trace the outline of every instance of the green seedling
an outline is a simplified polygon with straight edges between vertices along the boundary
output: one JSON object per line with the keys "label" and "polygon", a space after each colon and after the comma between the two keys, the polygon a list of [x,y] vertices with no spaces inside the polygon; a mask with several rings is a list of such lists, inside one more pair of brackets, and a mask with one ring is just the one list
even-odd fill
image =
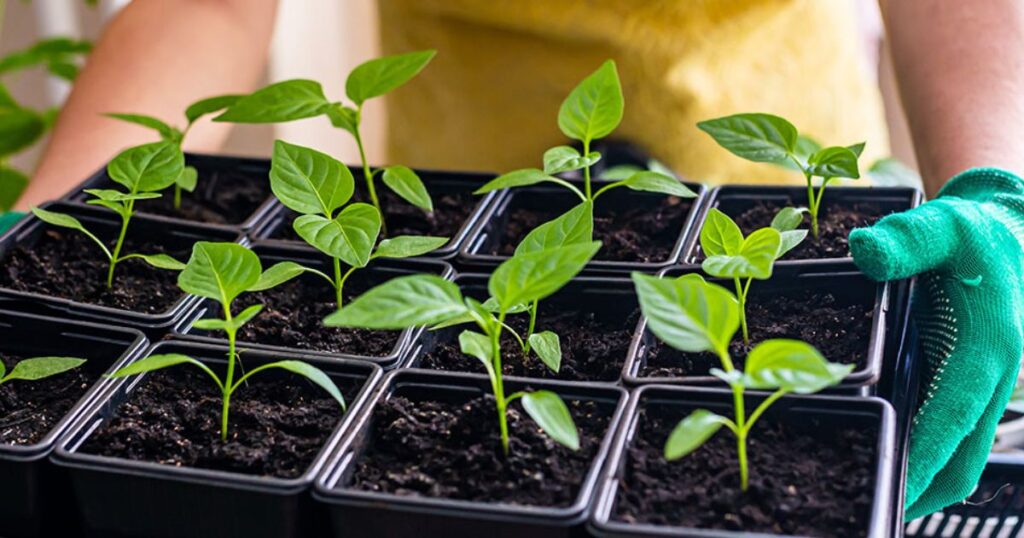
{"label": "green seedling", "polygon": [[26,358],[19,362],[7,373],[4,363],[0,360],[0,385],[15,380],[35,381],[46,378],[75,369],[85,363],[85,359],[57,356]]}
{"label": "green seedling", "polygon": [[[500,265],[489,279],[488,288],[491,298],[482,303],[463,295],[456,284],[433,275],[412,275],[393,279],[366,292],[343,309],[327,317],[324,325],[376,329],[401,329],[419,326],[447,326],[470,322],[475,323],[481,332],[465,330],[459,334],[461,351],[482,361],[490,379],[497,410],[502,448],[506,455],[509,450],[507,411],[509,405],[520,398],[525,410],[552,439],[573,450],[579,449],[578,432],[565,403],[551,391],[518,392],[505,396],[500,341],[503,330],[509,329],[505,322],[508,315],[554,293],[578,274],[600,246],[600,242],[587,242],[517,255]],[[534,347],[542,354],[541,347],[551,342],[540,344]]]}
{"label": "green seedling", "polygon": [[398,165],[372,169],[368,163],[360,129],[364,104],[370,99],[382,96],[403,85],[417,75],[433,58],[436,51],[428,50],[373,59],[357,66],[346,79],[346,95],[355,107],[339,102],[332,102],[327,99],[320,84],[314,81],[297,79],[272,84],[238,100],[213,121],[244,123],[278,123],[325,115],[335,127],[345,130],[353,136],[359,150],[367,192],[373,206],[383,215],[375,184],[375,175],[381,173],[384,184],[405,201],[428,212],[433,212],[432,200],[423,183],[415,172],[407,167]]}
{"label": "green seedling", "polygon": [[344,398],[334,383],[322,370],[302,361],[284,360],[265,364],[252,369],[235,380],[235,371],[239,356],[236,347],[237,331],[261,312],[263,305],[255,304],[234,315],[231,304],[241,293],[267,290],[296,276],[281,262],[264,271],[258,256],[246,247],[233,243],[196,242],[191,257],[178,277],[178,286],[187,293],[219,302],[223,309],[224,319],[198,319],[193,326],[203,330],[220,330],[226,333],[229,347],[226,373],[223,379],[202,362],[182,354],[156,354],[134,362],[120,369],[110,376],[116,378],[130,376],[183,364],[195,366],[210,376],[222,393],[221,440],[227,440],[231,396],[252,376],[270,369],[282,369],[304,377],[323,389],[345,409]]}
{"label": "green seedling", "polygon": [[[354,203],[343,208],[353,194],[355,180],[346,166],[332,157],[312,149],[290,144],[279,140],[275,142],[270,175],[272,191],[282,204],[301,215],[293,221],[293,228],[302,239],[315,248],[332,258],[333,276],[289,261],[289,270],[295,275],[306,272],[322,277],[335,289],[338,309],[342,308],[344,284],[353,273],[378,258],[402,258],[418,256],[439,248],[448,242],[449,238],[426,236],[397,236],[377,243],[382,227],[381,213],[370,204]],[[342,272],[342,261],[349,266],[348,271]]]}
{"label": "green seedling", "polygon": [[714,277],[733,279],[738,305],[744,345],[750,345],[746,312],[747,299],[752,281],[756,279],[763,280],[770,278],[776,261],[799,244],[807,236],[807,230],[795,229],[802,221],[802,214],[808,210],[801,208],[783,208],[774,218],[770,227],[759,229],[744,237],[738,225],[727,215],[716,208],[711,208],[700,233],[700,243],[706,257],[702,264],[703,271]]}
{"label": "green seedling", "polygon": [[[58,108],[36,110],[19,104],[11,94],[4,83],[0,81],[0,212],[10,210],[28,184],[28,174],[9,165],[10,158],[37,143],[52,126],[59,112]],[[13,52],[0,59],[0,77],[10,77],[24,70],[41,66],[51,75],[70,82],[78,75],[78,61],[92,49],[89,42],[60,37],[43,40],[27,48]]]}
{"label": "green seedling", "polygon": [[[681,421],[671,433],[664,447],[666,460],[676,460],[696,450],[724,426],[736,435],[741,484],[744,491],[748,488],[747,440],[752,428],[765,411],[779,399],[789,393],[811,394],[838,383],[855,367],[828,362],[813,346],[801,341],[784,339],[767,340],[754,347],[747,356],[744,371],[736,369],[729,354],[728,346],[739,326],[739,306],[735,297],[724,288],[707,282],[699,275],[691,274],[672,279],[654,277],[634,272],[633,277],[642,311],[652,332],[665,343],[678,350],[691,353],[711,352],[720,358],[722,369],[713,368],[709,373],[728,383],[733,395],[733,418],[728,418],[704,409],[697,409]],[[744,393],[747,389],[773,391],[747,416]]]}
{"label": "green seedling", "polygon": [[[149,128],[157,132],[162,140],[173,144],[181,151],[184,138],[198,120],[203,116],[223,110],[239,99],[239,95],[221,95],[200,100],[188,106],[185,112],[186,124],[185,128],[180,130],[155,117],[146,115],[125,113],[111,113],[105,114],[109,117]],[[197,186],[198,172],[194,167],[189,165],[184,167],[180,176],[175,180],[173,205],[175,209],[179,209],[181,205],[182,190],[192,193]]]}
{"label": "green seedling", "polygon": [[126,192],[113,189],[88,189],[84,191],[94,197],[86,203],[105,207],[117,213],[121,220],[121,227],[112,251],[95,235],[86,229],[80,221],[73,216],[33,207],[32,212],[41,220],[52,225],[80,231],[96,243],[108,259],[107,288],[112,288],[117,264],[130,258],[138,258],[159,269],[181,270],[185,265],[165,254],[148,255],[136,253],[122,255],[122,249],[137,200],[159,198],[161,191],[172,185],[180,175],[184,166],[183,155],[173,143],[157,142],[129,148],[118,155],[107,165],[107,171],[112,180],[124,187]]}
{"label": "green seedling", "polygon": [[[789,121],[774,115],[759,113],[744,113],[699,122],[697,126],[708,134],[721,146],[736,155],[751,161],[771,163],[797,169],[805,176],[812,233],[815,239],[819,238],[818,218],[825,187],[836,178],[858,179],[860,175],[858,167],[858,160],[865,146],[864,142],[848,146],[822,147],[808,137],[800,136],[797,130]],[[815,188],[814,177],[821,177],[821,185]]]}
{"label": "green seedling", "polygon": [[[542,169],[531,168],[516,170],[500,176],[482,186],[474,193],[479,194],[501,189],[527,186],[547,182],[558,184],[570,190],[583,201],[594,201],[604,193],[616,188],[623,187],[638,191],[654,192],[692,199],[697,194],[670,175],[660,172],[629,167],[616,167],[607,171],[601,178],[613,181],[596,190],[592,187],[590,167],[601,159],[601,153],[590,150],[591,143],[612,133],[622,120],[624,103],[621,86],[614,61],[608,60],[597,70],[582,81],[562,103],[558,116],[558,127],[568,138],[582,142],[583,153],[572,147],[563,145],[554,147],[544,152]],[[555,174],[582,169],[584,177],[584,191],[567,181],[555,176]]]}

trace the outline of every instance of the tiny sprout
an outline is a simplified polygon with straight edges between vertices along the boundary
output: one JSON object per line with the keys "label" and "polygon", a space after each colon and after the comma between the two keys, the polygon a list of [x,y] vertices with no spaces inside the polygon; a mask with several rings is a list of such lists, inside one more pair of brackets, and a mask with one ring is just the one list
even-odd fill
{"label": "tiny sprout", "polygon": [[0,386],[9,381],[16,380],[34,381],[50,377],[77,368],[87,361],[79,358],[55,356],[47,356],[24,359],[16,364],[8,373],[4,364],[0,360]]}

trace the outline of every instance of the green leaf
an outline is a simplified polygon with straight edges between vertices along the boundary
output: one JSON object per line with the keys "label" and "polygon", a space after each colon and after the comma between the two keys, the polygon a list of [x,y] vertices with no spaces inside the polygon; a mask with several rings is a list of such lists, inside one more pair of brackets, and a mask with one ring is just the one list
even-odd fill
{"label": "green leaf", "polygon": [[197,185],[198,177],[198,172],[196,168],[187,164],[182,170],[182,172],[176,180],[175,184],[182,189],[188,192],[193,192]]}
{"label": "green leaf", "polygon": [[121,152],[107,165],[107,172],[112,180],[125,187],[132,193],[160,191],[172,185],[181,174],[184,167],[184,157],[179,147],[172,142],[157,142],[133,147]]}
{"label": "green leaf", "polygon": [[756,162],[770,162],[777,163],[787,160],[796,150],[798,135],[796,128],[786,120],[774,115],[758,113],[744,113],[699,122],[697,126],[711,136],[717,143],[737,156]]}
{"label": "green leaf", "polygon": [[277,140],[274,147],[270,173],[271,188],[277,198],[287,207],[301,214],[320,214],[329,218],[352,197],[354,189],[354,180],[348,168],[334,158],[313,149]]}
{"label": "green leaf", "polygon": [[238,314],[232,319],[232,324],[236,329],[240,328],[250,321],[262,311],[265,305],[255,304],[248,307]]}
{"label": "green leaf", "polygon": [[547,174],[554,174],[566,171],[576,170],[591,166],[601,160],[601,154],[597,152],[590,152],[587,156],[583,156],[574,148],[562,145],[551,148],[545,152],[543,157],[544,167],[543,171]]}
{"label": "green leaf", "polygon": [[754,389],[782,389],[800,394],[811,394],[838,383],[854,369],[854,365],[843,365],[829,362],[811,345],[801,341],[785,339],[774,339],[763,342],[755,347],[747,356],[744,377],[744,386]]}
{"label": "green leaf", "polygon": [[573,450],[579,450],[579,438],[577,429],[568,408],[559,396],[551,391],[542,390],[525,394],[522,398],[522,405],[525,410],[544,432],[557,442]]}
{"label": "green leaf", "polygon": [[178,286],[187,293],[218,301],[226,307],[237,297],[251,288],[259,281],[262,273],[262,267],[258,256],[246,247],[235,243],[216,243],[201,241],[194,244],[192,255],[185,268],[178,276]]}
{"label": "green leaf", "polygon": [[372,258],[405,258],[419,256],[440,248],[449,242],[449,238],[444,237],[422,236],[397,236],[380,242],[373,254]]}
{"label": "green leaf", "polygon": [[39,208],[32,208],[32,213],[41,220],[49,224],[56,226],[73,229],[87,233],[87,231],[78,219],[72,216]]}
{"label": "green leaf", "polygon": [[106,113],[105,116],[145,127],[156,131],[160,136],[163,141],[178,143],[181,139],[182,133],[175,128],[155,117],[146,115],[125,113]]}
{"label": "green leaf", "polygon": [[70,357],[52,356],[25,359],[17,363],[10,372],[0,382],[4,382],[12,380],[23,380],[32,381],[42,379],[74,369],[87,362],[83,359]]}
{"label": "green leaf", "polygon": [[545,173],[538,169],[522,169],[504,174],[488,182],[484,185],[476,190],[473,194],[482,194],[496,190],[507,188],[512,188],[532,185],[544,182],[557,182],[557,178]]}
{"label": "green leaf", "polygon": [[330,104],[324,95],[321,84],[311,80],[293,79],[269,85],[249,95],[240,97],[222,113],[212,120],[217,122],[254,123],[274,123],[292,121],[317,116],[325,113]]}
{"label": "green leaf", "polygon": [[558,124],[561,131],[570,138],[586,142],[607,136],[618,126],[622,119],[624,104],[621,86],[614,60],[608,60],[573,89],[561,105],[558,116]]}
{"label": "green leaf", "polygon": [[705,409],[698,409],[679,422],[671,433],[664,447],[664,456],[666,460],[674,461],[691,453],[701,446],[723,426],[729,423],[728,419]]}
{"label": "green leaf", "polygon": [[245,97],[241,95],[230,94],[226,95],[221,95],[202,99],[193,103],[186,108],[185,115],[189,124],[193,123],[200,118],[205,115],[220,111],[233,105],[240,99]]}
{"label": "green leaf", "polygon": [[0,212],[8,211],[12,208],[26,188],[29,180],[28,176],[15,169],[4,166],[0,166]]}
{"label": "green leaf", "polygon": [[297,263],[289,261],[286,261],[277,263],[262,273],[257,281],[246,290],[252,292],[262,291],[273,288],[290,280],[309,270],[307,268]]}
{"label": "green leaf", "polygon": [[643,167],[627,164],[609,167],[599,175],[599,179],[617,181],[626,179],[638,172],[644,171]]}
{"label": "green leaf", "polygon": [[785,207],[776,214],[771,223],[770,227],[781,232],[785,232],[794,230],[803,222],[804,214],[808,212],[808,208]]}
{"label": "green leaf", "polygon": [[491,364],[493,358],[491,341],[486,335],[464,329],[458,336],[460,347],[462,353],[478,359],[491,371],[493,368]]}
{"label": "green leaf", "polygon": [[352,108],[343,105],[339,103],[333,103],[326,111],[328,118],[333,126],[344,130],[356,137],[360,121],[360,115],[358,111]]}
{"label": "green leaf", "polygon": [[560,247],[578,243],[588,243],[592,240],[593,232],[593,202],[588,200],[576,206],[560,216],[533,229],[517,246],[515,250],[515,255],[527,254],[547,249]]}
{"label": "green leaf", "polygon": [[855,179],[860,178],[856,153],[845,147],[827,147],[811,155],[808,160],[809,172],[812,175],[827,178],[837,177]]}
{"label": "green leaf", "polygon": [[542,299],[554,293],[576,276],[585,266],[601,246],[600,240],[589,243],[576,244],[524,254],[517,254],[497,267],[489,279],[488,288],[490,294],[505,308]]}
{"label": "green leaf", "polygon": [[719,255],[709,256],[702,262],[702,269],[710,275],[723,278],[748,278],[765,279],[770,278],[774,263],[780,251],[781,235],[777,230],[770,228],[762,228],[754,232],[745,239],[739,251],[734,255]]}
{"label": "green leaf", "polygon": [[46,130],[46,125],[42,116],[32,110],[21,108],[0,108],[0,157],[5,157],[16,153],[30,146],[39,140]]}
{"label": "green leaf", "polygon": [[162,369],[181,364],[193,364],[205,369],[207,367],[197,360],[185,355],[172,353],[173,354],[158,354],[149,356],[126,365],[109,376],[112,378],[117,378],[126,377],[143,373]]}
{"label": "green leaf", "polygon": [[736,255],[743,246],[743,236],[739,227],[728,215],[716,208],[711,208],[708,213],[700,234],[700,243],[705,256]]}
{"label": "green leaf", "polygon": [[7,87],[0,81],[0,108],[6,109],[11,108],[20,108],[20,106],[17,102],[13,97]]}
{"label": "green leaf", "polygon": [[279,368],[304,377],[327,392],[328,394],[340,404],[343,410],[347,407],[343,395],[335,384],[326,373],[316,367],[305,362],[293,360],[284,360],[267,364],[261,368]]}
{"label": "green leaf", "polygon": [[468,309],[457,286],[453,283],[435,275],[420,274],[398,277],[375,287],[358,297],[342,309],[324,319],[325,326],[357,327],[375,329],[401,329],[423,325],[437,324],[467,313]]}
{"label": "green leaf", "polygon": [[898,186],[915,188],[919,188],[921,184],[921,177],[913,170],[894,158],[889,157],[875,161],[869,168],[868,173],[874,185],[879,186]]}
{"label": "green leaf", "polygon": [[383,95],[404,84],[419,73],[431,60],[436,53],[435,49],[377,58],[366,62],[356,67],[349,75],[346,81],[346,94],[356,105],[362,105],[366,100]]}
{"label": "green leaf", "polygon": [[225,331],[234,325],[226,321],[226,320],[214,318],[208,319],[200,319],[193,322],[192,327],[198,329],[208,331],[214,331],[216,330]]}
{"label": "green leaf", "polygon": [[133,200],[155,199],[163,196],[159,193],[147,192],[134,194],[126,193],[112,189],[85,189],[83,192],[91,195],[100,200],[111,202],[125,202]]}
{"label": "green leaf", "polygon": [[559,373],[562,356],[559,337],[556,333],[549,331],[544,331],[539,333],[533,333],[528,337],[528,341],[531,348],[545,365],[554,373]]}
{"label": "green leaf", "polygon": [[47,70],[53,75],[63,80],[71,82],[75,80],[80,70],[77,64],[69,61],[53,61],[46,64]]}
{"label": "green leaf", "polygon": [[802,242],[806,238],[808,231],[806,230],[791,230],[780,233],[780,242],[778,251],[776,255],[776,260],[783,256]]}
{"label": "green leaf", "polygon": [[293,221],[293,228],[302,239],[319,250],[332,257],[339,258],[349,265],[355,267],[364,267],[368,264],[381,227],[380,213],[371,205],[362,203],[355,203],[344,208],[336,218],[328,219],[320,215],[303,215]]}
{"label": "green leaf", "polygon": [[88,41],[76,40],[64,37],[57,37],[40,41],[29,47],[12,53],[0,59],[0,74],[11,72],[39,65],[44,65],[54,63],[69,63],[75,56],[88,53],[91,49],[91,45]]}
{"label": "green leaf", "polygon": [[694,198],[698,195],[684,184],[672,177],[657,172],[649,171],[641,171],[634,174],[625,180],[618,183],[623,186],[635,191],[652,192],[676,196],[683,198]]}
{"label": "green leaf", "polygon": [[403,166],[389,166],[384,169],[382,180],[390,189],[407,202],[428,212],[433,212],[433,204],[429,193],[418,175],[410,168]]}
{"label": "green leaf", "polygon": [[137,258],[141,259],[150,265],[159,269],[179,271],[184,270],[187,265],[166,254],[155,254],[151,255],[139,254],[132,254],[121,259]]}
{"label": "green leaf", "polygon": [[846,146],[846,148],[853,152],[858,158],[861,156],[866,145],[866,142],[862,142]]}
{"label": "green leaf", "polygon": [[686,352],[717,352],[727,350],[728,345],[739,326],[739,305],[734,295],[720,286],[708,283],[698,274],[689,274],[674,279],[658,278],[634,272],[632,275],[642,312],[647,319],[647,327],[661,340],[673,348]]}

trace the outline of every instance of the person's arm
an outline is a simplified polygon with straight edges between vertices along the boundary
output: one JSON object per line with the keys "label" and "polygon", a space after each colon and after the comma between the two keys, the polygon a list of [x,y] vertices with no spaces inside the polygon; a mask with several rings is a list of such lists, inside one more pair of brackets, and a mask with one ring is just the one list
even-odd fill
{"label": "person's arm", "polygon": [[[184,127],[184,110],[191,102],[213,95],[250,92],[263,69],[272,32],[277,0],[135,0],[112,20],[100,38],[76,82],[32,180],[15,209],[24,210],[65,193],[123,148],[149,140],[153,136],[143,128],[102,116],[106,112],[140,113],[155,116],[173,125]],[[226,137],[229,126],[205,122],[189,133],[185,149],[215,149]]]}
{"label": "person's arm", "polygon": [[928,193],[933,196],[950,177],[968,168],[981,166],[1000,167],[1024,175],[1024,16],[1024,3],[1017,0],[987,0],[983,2],[964,2],[960,0],[880,0],[902,102],[911,131],[918,163]]}

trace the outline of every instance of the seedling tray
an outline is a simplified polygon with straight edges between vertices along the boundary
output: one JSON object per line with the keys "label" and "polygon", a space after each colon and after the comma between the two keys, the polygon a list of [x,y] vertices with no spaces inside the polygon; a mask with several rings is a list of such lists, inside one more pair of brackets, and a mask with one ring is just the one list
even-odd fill
{"label": "seedling tray", "polygon": [[[312,463],[300,477],[290,479],[249,475],[216,470],[194,468],[86,454],[79,450],[84,441],[106,421],[117,414],[119,408],[151,373],[116,380],[106,397],[93,403],[60,442],[51,459],[69,473],[86,532],[104,536],[214,537],[235,536],[260,537],[289,537],[306,536],[314,522],[307,492],[341,437],[359,413],[367,398],[373,393],[381,375],[380,367],[364,362],[341,360],[330,361],[295,353],[248,351],[242,354],[243,364],[249,368],[268,362],[284,359],[303,360],[323,370],[336,382],[344,380],[363,380],[363,385],[357,396],[348,400],[348,409]],[[152,346],[149,353],[186,353],[221,371],[225,365],[226,347],[171,341]]]}
{"label": "seedling tray", "polygon": [[460,403],[491,391],[488,377],[473,374],[439,373],[414,369],[405,369],[388,374],[383,387],[363,411],[332,460],[327,471],[318,480],[314,494],[317,500],[328,505],[335,536],[429,536],[552,537],[577,536],[587,516],[598,473],[604,461],[614,433],[615,424],[619,423],[627,398],[627,392],[615,387],[565,383],[543,380],[506,380],[507,391],[529,388],[553,390],[565,399],[594,401],[611,412],[612,417],[599,450],[572,506],[559,508],[476,502],[360,491],[345,487],[367,446],[368,438],[374,425],[374,409],[397,394],[413,399],[442,399]]}
{"label": "seedling tray", "polygon": [[[399,276],[422,273],[436,274],[445,278],[451,278],[455,272],[448,263],[433,259],[381,259],[354,273],[346,287],[354,287],[361,280],[379,283]],[[333,352],[264,344],[239,340],[238,346],[247,349],[257,349],[269,351],[299,352],[305,355],[331,359],[338,358],[362,360],[374,362],[384,368],[393,368],[404,358],[404,353],[423,328],[404,329],[397,337],[394,347],[384,356],[362,355],[343,351]],[[330,260],[318,252],[309,249],[265,244],[252,248],[260,257],[265,269],[280,261],[292,261],[321,270],[328,274],[333,271]],[[226,345],[227,340],[218,333],[203,331],[192,327],[196,320],[211,317],[223,317],[221,304],[211,300],[205,300],[174,328],[174,334],[182,339],[210,344]],[[333,299],[334,291],[319,277],[311,274],[298,277],[304,281],[324,288],[327,299]],[[260,315],[268,315],[273,305],[269,303]],[[244,294],[237,304],[242,305],[245,300]],[[319,330],[336,330],[320,326]]]}
{"label": "seedling tray", "polygon": [[[71,504],[67,477],[50,465],[47,459],[58,439],[86,407],[106,391],[111,382],[101,376],[118,368],[141,353],[148,342],[141,332],[128,329],[117,329],[95,324],[0,310],[0,355],[13,354],[26,358],[37,356],[71,356],[88,359],[81,367],[95,380],[67,413],[42,439],[31,445],[0,444],[0,519],[4,536],[34,536],[44,532],[52,536],[75,534],[75,521],[67,507]],[[9,383],[28,383],[22,380]]]}
{"label": "seedling tray", "polygon": [[[667,536],[747,537],[776,536],[771,534],[747,533],[623,522],[615,519],[616,505],[631,448],[637,435],[641,409],[661,408],[679,411],[683,416],[691,409],[705,408],[727,416],[731,415],[733,393],[726,390],[661,386],[652,385],[640,388],[633,394],[601,478],[594,512],[587,529],[599,537]],[[883,400],[875,398],[852,398],[832,396],[787,396],[774,403],[754,428],[765,427],[764,422],[784,418],[787,423],[794,424],[817,418],[840,424],[877,425],[877,448],[873,472],[873,502],[866,532],[867,537],[886,537],[891,535],[893,510],[902,511],[902,504],[897,504],[893,480],[896,470],[895,416],[891,406]],[[747,392],[748,402],[765,397],[765,393]],[[724,429],[715,435],[730,435]],[[752,476],[759,471],[751,467]]]}

